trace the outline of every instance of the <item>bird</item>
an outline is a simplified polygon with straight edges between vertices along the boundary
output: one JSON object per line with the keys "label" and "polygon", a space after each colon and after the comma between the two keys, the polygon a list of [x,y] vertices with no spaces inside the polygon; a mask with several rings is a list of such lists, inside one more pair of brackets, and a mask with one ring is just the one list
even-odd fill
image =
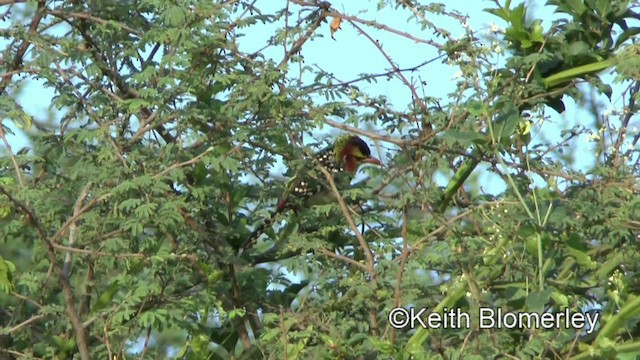
{"label": "bird", "polygon": [[[310,160],[302,169],[298,170],[287,184],[286,189],[269,218],[256,228],[242,246],[242,251],[247,251],[253,247],[262,233],[275,222],[276,216],[288,210],[296,210],[313,206],[328,204],[336,201],[334,194],[329,187],[323,174],[318,171],[315,162]],[[332,146],[327,147],[313,155],[316,161],[332,175],[336,186],[339,190],[348,187],[359,168],[364,164],[383,165],[381,161],[371,155],[371,150],[365,141],[358,136],[351,134],[343,134],[334,141]]]}

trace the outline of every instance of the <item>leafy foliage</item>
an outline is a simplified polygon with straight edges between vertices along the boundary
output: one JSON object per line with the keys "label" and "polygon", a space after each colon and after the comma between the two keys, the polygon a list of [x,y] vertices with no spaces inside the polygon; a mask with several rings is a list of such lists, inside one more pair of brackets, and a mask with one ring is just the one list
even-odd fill
{"label": "leafy foliage", "polygon": [[[2,30],[8,41],[3,51],[0,137],[4,146],[0,165],[0,358],[123,359],[128,357],[196,359],[259,358],[405,359],[494,358],[630,358],[639,355],[640,316],[637,247],[640,231],[639,163],[637,119],[638,80],[637,14],[631,1],[577,0],[547,2],[559,17],[546,29],[525,4],[497,3],[487,11],[506,26],[480,35],[468,26],[466,17],[441,5],[405,1],[379,2],[380,10],[406,14],[423,32],[399,30],[323,2],[291,1],[259,7],[252,1],[70,1],[1,4],[11,25]],[[281,214],[249,252],[238,249],[268,215],[288,184],[278,173],[299,168],[341,131],[358,134],[386,157],[384,168],[366,168],[349,189],[341,189],[337,203]],[[343,79],[319,65],[304,51],[322,42],[323,33],[345,42],[353,30],[388,62],[388,70]],[[401,68],[374,34],[388,34],[427,48],[460,73],[450,94],[422,95],[412,74],[428,77],[435,60],[424,59],[415,67]],[[481,329],[477,317],[484,307],[515,313],[599,312],[600,318],[593,329],[560,328]],[[470,327],[392,328],[388,317],[392,308],[429,308],[427,315],[457,309],[472,316]],[[50,118],[24,107],[25,86],[34,84],[53,93]],[[397,103],[367,87],[383,81],[408,91],[405,103]],[[573,125],[558,113],[572,107],[583,108],[592,121]],[[251,51],[242,36],[270,31],[266,47]],[[620,89],[618,109],[603,111],[602,101],[613,98],[614,89]],[[453,34],[433,18],[459,24],[463,36]],[[27,142],[17,141],[13,134],[26,135]],[[494,185],[505,190],[486,192]]]}

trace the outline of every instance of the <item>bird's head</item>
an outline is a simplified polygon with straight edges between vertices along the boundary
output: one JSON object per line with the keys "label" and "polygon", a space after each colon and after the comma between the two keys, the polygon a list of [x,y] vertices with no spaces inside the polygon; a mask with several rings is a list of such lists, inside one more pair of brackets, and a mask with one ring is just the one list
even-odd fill
{"label": "bird's head", "polygon": [[344,169],[349,172],[355,173],[361,165],[366,163],[378,165],[382,165],[381,161],[371,155],[371,152],[366,142],[359,137],[354,135],[342,135],[334,142],[334,154],[337,160],[343,164],[344,164]]}

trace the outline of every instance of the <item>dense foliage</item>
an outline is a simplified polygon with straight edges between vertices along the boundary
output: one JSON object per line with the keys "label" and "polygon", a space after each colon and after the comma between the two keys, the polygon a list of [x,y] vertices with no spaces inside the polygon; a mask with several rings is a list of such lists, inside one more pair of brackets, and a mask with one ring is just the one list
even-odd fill
{"label": "dense foliage", "polygon": [[[493,1],[485,14],[497,22],[486,32],[472,30],[465,15],[441,4],[412,1],[361,2],[358,6],[371,12],[349,12],[335,3],[298,0],[274,2],[231,0],[39,1],[0,1],[4,21],[1,72],[0,243],[0,359],[251,358],[414,359],[557,358],[634,358],[640,354],[639,240],[640,228],[638,99],[640,63],[636,6],[627,0],[549,0],[558,19],[544,23],[524,4]],[[288,184],[283,169],[296,170],[343,131],[361,135],[386,165],[364,168],[349,189],[341,189],[338,202],[280,215],[251,250],[243,252],[238,249],[266,219]],[[514,312],[601,312],[595,329],[480,329],[474,320],[469,328],[391,328],[387,316],[393,307],[424,308],[437,312],[455,308],[476,316],[482,307]],[[358,61],[381,55],[388,69],[341,78],[304,51],[330,36],[338,42],[367,42],[372,50]],[[435,63],[445,63],[458,72],[454,91],[428,97],[421,89]],[[377,38],[381,34],[412,41],[408,55],[418,66],[403,69]],[[381,81],[407,93],[405,103],[395,103],[369,86]],[[25,99],[45,96],[53,93],[48,117],[24,106]],[[405,30],[373,19],[376,10],[410,19]],[[242,36],[267,31],[265,47],[252,50]],[[586,120],[573,125],[562,113],[569,108],[581,108]]]}

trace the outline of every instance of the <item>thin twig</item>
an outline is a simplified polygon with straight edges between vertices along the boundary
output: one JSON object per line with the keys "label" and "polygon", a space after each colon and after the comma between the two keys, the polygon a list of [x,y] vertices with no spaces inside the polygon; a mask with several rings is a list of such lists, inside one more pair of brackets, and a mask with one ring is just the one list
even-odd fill
{"label": "thin twig", "polygon": [[321,24],[327,16],[328,12],[327,9],[321,6],[322,3],[315,4],[320,12],[316,20],[307,31],[304,35],[297,40],[292,47],[285,55],[276,68],[281,69],[285,66],[292,56],[299,52],[306,41],[308,41],[316,30]]}
{"label": "thin twig", "polygon": [[33,316],[19,324],[7,330],[9,334],[10,333],[16,332],[22,328],[47,316],[46,314],[39,314]]}
{"label": "thin twig", "polygon": [[44,360],[43,358],[33,357],[33,355],[31,354],[26,354],[18,351],[7,349],[0,348],[0,352],[2,352],[13,355],[17,356],[19,358],[27,358],[37,360]]}
{"label": "thin twig", "polygon": [[428,114],[428,109],[425,102],[420,98],[414,85],[409,82],[408,80],[400,70],[389,54],[385,51],[379,41],[373,39],[372,37],[353,21],[349,21],[351,25],[355,27],[357,31],[368,39],[379,51],[383,55],[394,71],[394,73],[409,89],[415,102],[417,102],[423,112],[424,115]]}
{"label": "thin twig", "polygon": [[343,255],[337,254],[324,248],[321,248],[316,251],[326,256],[331,257],[338,260],[348,264],[352,265],[361,269],[365,271],[369,271],[368,270],[367,266],[348,257]]}
{"label": "thin twig", "polygon": [[21,172],[20,167],[18,164],[14,154],[10,145],[6,138],[4,129],[2,123],[0,123],[0,137],[2,140],[8,152],[15,170],[16,176],[21,187],[24,187],[24,183]]}
{"label": "thin twig", "polygon": [[367,271],[373,278],[375,274],[374,260],[370,249],[361,232],[359,231],[357,226],[350,213],[349,208],[337,188],[333,178],[327,169],[322,165],[318,164],[319,169],[325,177],[329,186],[337,200],[343,215],[350,228],[355,234],[358,241],[365,254],[367,261]]}
{"label": "thin twig", "polygon": [[15,297],[22,300],[26,301],[40,309],[44,306],[43,305],[34,300],[27,297],[18,293],[12,291],[10,294]]}
{"label": "thin twig", "polygon": [[[73,210],[73,216],[78,217],[81,205],[88,195],[92,184],[90,181],[84,187],[81,192],[79,196],[76,200]],[[69,277],[71,273],[72,262],[73,260],[72,252],[68,252],[65,257],[65,260],[63,266],[63,272],[65,276]],[[77,238],[76,239],[77,222],[75,221],[69,225],[69,247],[73,248],[76,242]]]}
{"label": "thin twig", "polygon": [[416,37],[406,32],[401,31],[393,28],[387,25],[378,23],[378,22],[371,20],[365,20],[354,16],[350,16],[335,12],[335,13],[328,14],[331,16],[339,16],[343,19],[352,22],[356,22],[365,25],[373,27],[377,29],[382,30],[398,35],[407,39],[412,40],[417,43],[421,43],[433,46],[439,50],[443,50],[444,46],[432,40],[424,39]]}
{"label": "thin twig", "polygon": [[372,132],[360,129],[344,124],[325,118],[323,120],[326,124],[339,129],[367,137],[374,140],[378,140],[394,144],[399,146],[403,146],[407,144],[407,140],[400,139],[384,135],[382,135]]}
{"label": "thin twig", "polygon": [[[311,88],[305,88],[310,91],[314,91],[331,88],[335,88],[344,87],[363,81],[384,77],[389,77],[397,72],[414,72],[418,70],[422,67],[440,59],[447,55],[441,54],[431,59],[424,61],[417,65],[405,68],[392,69],[388,71],[382,73],[372,74],[368,74],[360,76],[358,78],[346,81],[341,81],[336,77],[331,74],[331,78],[340,81],[329,85],[321,84],[313,84]],[[319,71],[325,72],[324,70],[316,65]]]}
{"label": "thin twig", "polygon": [[151,335],[151,331],[152,329],[150,325],[147,329],[147,332],[143,348],[140,358],[141,360],[145,358],[146,353],[149,347],[149,344]]}
{"label": "thin twig", "polygon": [[67,12],[56,10],[48,10],[46,13],[60,18],[71,24],[74,23],[68,18],[75,18],[87,20],[98,24],[105,25],[111,23],[115,24],[122,29],[130,33],[137,35],[141,35],[140,31],[132,28],[122,23],[117,22],[114,20],[106,20],[92,15],[88,13]]}
{"label": "thin twig", "polygon": [[71,253],[75,253],[94,256],[100,256],[118,258],[143,258],[146,256],[141,253],[127,253],[121,254],[103,252],[94,250],[77,248],[65,246],[57,244],[53,244],[54,248],[65,251]]}
{"label": "thin twig", "polygon": [[113,353],[111,347],[111,345],[109,339],[107,326],[108,322],[104,321],[106,322],[103,322],[103,337],[105,345],[108,351],[109,359],[114,359]]}

